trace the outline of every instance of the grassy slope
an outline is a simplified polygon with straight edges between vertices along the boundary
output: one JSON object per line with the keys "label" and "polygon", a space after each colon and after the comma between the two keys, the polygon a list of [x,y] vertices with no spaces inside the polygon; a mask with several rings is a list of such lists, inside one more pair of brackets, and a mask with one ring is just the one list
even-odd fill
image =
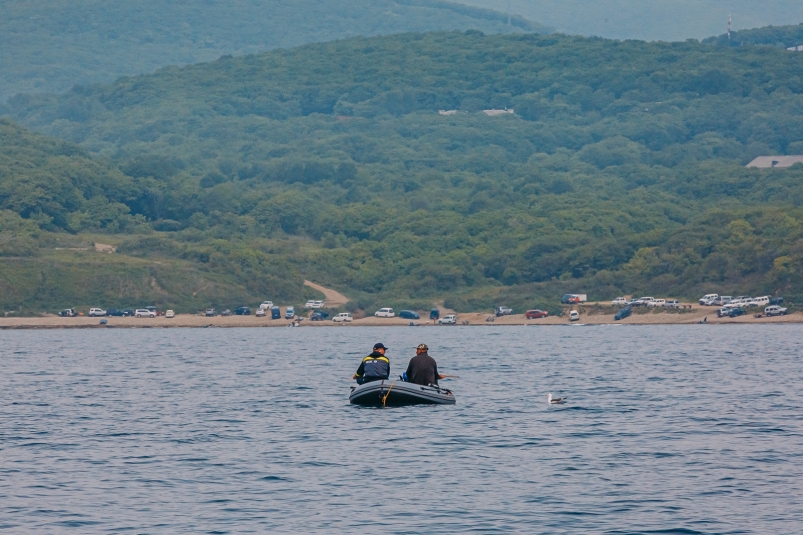
{"label": "grassy slope", "polygon": [[167,65],[212,61],[222,55],[254,53],[273,48],[297,46],[309,42],[321,42],[357,35],[389,34],[402,32],[476,28],[489,33],[516,31],[544,31],[543,27],[516,17],[508,28],[504,14],[433,0],[266,0],[190,1],[142,0],[135,2],[92,0],[41,0],[34,2],[5,2],[0,20],[0,103],[18,92],[60,92],[78,84],[108,82],[119,76],[150,72]]}

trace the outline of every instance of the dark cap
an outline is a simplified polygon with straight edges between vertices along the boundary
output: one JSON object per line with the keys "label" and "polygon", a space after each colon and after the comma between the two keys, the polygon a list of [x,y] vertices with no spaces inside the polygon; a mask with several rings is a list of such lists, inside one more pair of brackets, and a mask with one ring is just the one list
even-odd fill
{"label": "dark cap", "polygon": [[373,350],[382,349],[386,350],[390,348],[385,347],[382,343],[378,343],[373,346]]}

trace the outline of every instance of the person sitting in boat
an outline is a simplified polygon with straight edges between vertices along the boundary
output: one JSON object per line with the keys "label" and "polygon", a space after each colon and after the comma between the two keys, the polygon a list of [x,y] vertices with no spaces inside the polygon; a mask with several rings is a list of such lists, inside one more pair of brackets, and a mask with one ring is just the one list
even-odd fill
{"label": "person sitting in boat", "polygon": [[388,380],[390,373],[390,365],[389,358],[384,355],[388,348],[381,343],[376,343],[373,348],[373,352],[364,358],[353,378],[357,380],[358,384],[362,384],[379,380]]}
{"label": "person sitting in boat", "polygon": [[416,349],[416,356],[411,359],[405,374],[407,381],[412,383],[426,386],[433,385],[438,385],[438,380],[445,377],[438,373],[436,361],[432,357],[428,355],[428,346],[425,344],[419,344]]}

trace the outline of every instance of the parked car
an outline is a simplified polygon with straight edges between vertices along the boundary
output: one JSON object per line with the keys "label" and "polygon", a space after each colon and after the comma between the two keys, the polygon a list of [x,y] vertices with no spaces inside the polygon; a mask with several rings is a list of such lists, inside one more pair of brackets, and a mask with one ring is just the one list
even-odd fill
{"label": "parked car", "polygon": [[438,320],[438,324],[443,325],[455,325],[457,322],[457,316],[452,314],[443,317]]}
{"label": "parked car", "polygon": [[753,299],[753,303],[754,302],[756,306],[764,307],[769,306],[770,302],[770,296],[761,296]]}
{"label": "parked car", "polygon": [[271,319],[275,320],[277,319],[281,319],[282,316],[280,307],[276,306],[274,306],[270,309],[271,311]]}
{"label": "parked car", "polygon": [[58,315],[61,317],[74,317],[77,315],[74,308],[68,308],[70,309],[65,309],[60,311]]}
{"label": "parked car", "polygon": [[228,317],[228,316],[232,316],[232,311],[229,309],[225,309],[222,313],[221,311],[221,316]]}
{"label": "parked car", "polygon": [[375,317],[386,317],[391,318],[395,316],[394,310],[391,308],[381,308],[381,309],[375,312]]}
{"label": "parked car", "polygon": [[628,301],[625,297],[616,297],[611,303],[612,306],[623,305],[627,305]]}
{"label": "parked car", "polygon": [[730,296],[720,296],[713,300],[712,305],[717,306],[722,306],[726,305],[732,301],[734,297]]}
{"label": "parked car", "polygon": [[647,302],[647,306],[652,307],[661,307],[665,306],[666,300],[664,299],[655,299],[655,300]]}
{"label": "parked car", "polygon": [[772,305],[780,305],[784,302],[784,298],[782,297],[773,297],[775,298],[771,298],[769,304]]}
{"label": "parked car", "polygon": [[664,306],[668,308],[679,308],[681,305],[679,300],[666,300]]}
{"label": "parked car", "polygon": [[260,305],[260,307],[259,308],[263,310],[268,310],[272,308],[274,306],[273,305],[272,301],[263,301]]}
{"label": "parked car", "polygon": [[786,315],[789,309],[781,307],[777,305],[772,305],[764,308],[764,314],[769,317],[776,316]]}
{"label": "parked car", "polygon": [[711,305],[715,300],[719,297],[718,294],[707,294],[698,300],[700,301],[698,301],[700,305],[707,306]]}
{"label": "parked car", "polygon": [[624,319],[628,317],[632,314],[632,309],[629,307],[625,307],[618,311],[616,315],[614,316],[614,320],[617,321]]}
{"label": "parked car", "polygon": [[311,308],[315,309],[319,309],[324,307],[324,301],[320,300],[314,300]]}
{"label": "parked car", "polygon": [[420,319],[420,315],[417,313],[413,311],[407,310],[401,310],[398,315],[400,318],[409,319]]}
{"label": "parked car", "polygon": [[159,316],[162,315],[162,312],[158,311],[158,309],[154,306],[147,306],[144,308],[154,313],[155,316]]}
{"label": "parked car", "polygon": [[639,302],[639,298],[634,298],[636,297],[632,298],[626,303],[626,305],[631,307],[635,306],[639,306],[636,304]]}
{"label": "parked car", "polygon": [[235,309],[235,314],[238,315],[249,315],[251,314],[250,307],[244,306],[242,306]]}
{"label": "parked car", "polygon": [[561,304],[569,304],[569,299],[573,297],[575,295],[573,294],[564,294],[561,299]]}
{"label": "parked car", "polygon": [[727,307],[720,307],[716,312],[717,317],[721,318],[728,315],[731,309]]}
{"label": "parked car", "polygon": [[266,310],[263,308],[259,308],[255,313],[255,317],[266,317]]}
{"label": "parked car", "polygon": [[728,316],[732,318],[747,314],[746,313],[746,311],[742,308],[733,308],[728,311]]}
{"label": "parked car", "polygon": [[205,312],[205,316],[210,317],[215,317],[217,314],[216,310],[217,309],[209,307],[211,308],[207,308]]}
{"label": "parked car", "polygon": [[577,321],[580,319],[579,311],[573,310],[569,312],[569,318],[570,322]]}
{"label": "parked car", "polygon": [[165,312],[165,318],[169,318],[167,319],[174,318],[175,316],[175,314],[173,310],[169,309]]}
{"label": "parked car", "polygon": [[329,316],[329,314],[323,311],[317,310],[315,311],[314,311],[310,317],[311,322],[312,321],[321,321],[325,319]]}
{"label": "parked car", "polygon": [[548,311],[544,311],[536,309],[526,311],[525,315],[526,319],[536,319],[548,317]]}
{"label": "parked car", "polygon": [[306,308],[313,308],[315,303],[315,301],[314,300],[310,300],[306,302],[305,307]]}
{"label": "parked car", "polygon": [[145,317],[154,318],[156,317],[156,313],[150,310],[146,309],[136,309],[134,315],[138,318]]}
{"label": "parked car", "polygon": [[125,317],[134,317],[135,315],[135,310],[133,309],[125,309],[121,312],[123,312],[122,316]]}
{"label": "parked car", "polygon": [[106,314],[107,317],[121,317],[125,315],[124,310],[116,309],[107,309]]}
{"label": "parked car", "polygon": [[351,313],[345,312],[343,312],[338,314],[331,320],[334,322],[352,322],[353,318]]}
{"label": "parked car", "polygon": [[101,317],[106,316],[106,310],[99,308],[90,308],[89,315],[89,317]]}
{"label": "parked car", "polygon": [[511,315],[514,311],[510,308],[505,306],[498,306],[500,307],[495,307],[495,314],[498,318],[499,317],[507,315]]}
{"label": "parked car", "polygon": [[286,307],[285,315],[285,319],[294,319],[295,317],[295,310],[293,306],[290,306]]}
{"label": "parked car", "polygon": [[641,297],[635,301],[632,306],[647,306],[647,305],[656,300],[652,297]]}
{"label": "parked car", "polygon": [[438,320],[440,316],[440,314],[439,309],[435,308],[432,308],[430,312],[430,320]]}

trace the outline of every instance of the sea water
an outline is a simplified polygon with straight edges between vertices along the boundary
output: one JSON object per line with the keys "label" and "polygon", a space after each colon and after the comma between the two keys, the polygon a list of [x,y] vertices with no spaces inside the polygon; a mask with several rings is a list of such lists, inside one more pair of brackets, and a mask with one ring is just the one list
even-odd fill
{"label": "sea water", "polygon": [[[294,329],[141,329],[2,331],[0,335],[0,531],[12,533],[537,533],[595,533],[774,534],[803,532],[803,325],[695,326],[298,328]],[[403,372],[418,343],[427,343],[442,372],[460,376],[445,383],[456,392],[457,405],[372,409],[348,405],[350,377],[376,341],[388,345],[393,377]],[[569,399],[565,405],[547,405],[548,394]]]}

